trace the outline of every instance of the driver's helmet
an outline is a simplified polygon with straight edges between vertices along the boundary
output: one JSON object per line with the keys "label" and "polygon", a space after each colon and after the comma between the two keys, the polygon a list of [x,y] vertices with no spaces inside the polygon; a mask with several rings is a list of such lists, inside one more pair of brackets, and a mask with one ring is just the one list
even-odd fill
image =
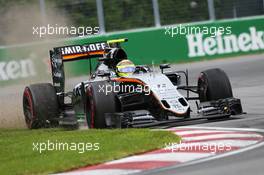
{"label": "driver's helmet", "polygon": [[116,66],[116,71],[118,76],[125,77],[131,75],[135,72],[136,67],[135,67],[134,63],[127,59],[120,61]]}

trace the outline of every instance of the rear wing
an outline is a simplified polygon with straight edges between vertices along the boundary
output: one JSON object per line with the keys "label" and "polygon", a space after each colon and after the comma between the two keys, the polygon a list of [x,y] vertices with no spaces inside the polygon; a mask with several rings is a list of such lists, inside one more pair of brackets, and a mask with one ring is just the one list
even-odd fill
{"label": "rear wing", "polygon": [[[122,39],[117,39],[99,42],[93,43],[89,43],[81,45],[72,45],[60,47],[53,48],[53,50],[50,50],[50,57],[51,67],[52,73],[53,85],[55,88],[57,93],[61,93],[62,94],[64,93],[65,83],[64,62],[80,60],[81,59],[87,59],[103,57],[107,52],[113,48],[117,48],[120,47],[120,43],[128,41],[128,39],[124,38]],[[91,66],[91,61],[90,64]]]}
{"label": "rear wing", "polygon": [[104,55],[106,48],[109,48],[109,44],[108,46],[107,42],[97,42],[99,43],[94,43],[83,45],[77,45],[67,46],[55,48],[53,49],[59,49],[57,50],[61,53],[62,59],[62,61],[71,61],[79,59],[84,59],[96,57],[101,57]]}
{"label": "rear wing", "polygon": [[108,40],[108,41],[92,43],[80,45],[73,45],[61,47],[54,48],[54,52],[56,50],[61,53],[62,59],[63,62],[67,61],[71,61],[80,59],[84,59],[98,57],[102,57],[107,51],[107,49],[116,48],[116,47],[120,47],[120,43],[128,41],[128,39],[115,39],[113,40]]}

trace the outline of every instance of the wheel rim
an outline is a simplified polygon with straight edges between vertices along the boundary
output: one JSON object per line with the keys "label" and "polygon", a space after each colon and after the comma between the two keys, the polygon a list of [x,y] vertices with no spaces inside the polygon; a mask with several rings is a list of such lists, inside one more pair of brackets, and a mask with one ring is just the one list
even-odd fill
{"label": "wheel rim", "polygon": [[32,125],[34,118],[33,103],[31,95],[28,89],[27,88],[24,92],[23,105],[24,114],[26,123],[28,127],[28,128],[32,128]]}
{"label": "wheel rim", "polygon": [[206,84],[208,84],[205,78],[203,73],[202,72],[198,80],[198,88],[200,89],[198,89],[200,100],[201,101],[205,101],[209,99],[207,99],[208,93],[207,95],[208,91],[207,89],[208,85]]}
{"label": "wheel rim", "polygon": [[92,95],[92,91],[91,87],[88,87],[87,90],[87,96],[88,98],[86,106],[86,117],[87,123],[89,127],[90,128],[94,128],[94,124],[95,110],[95,106]]}

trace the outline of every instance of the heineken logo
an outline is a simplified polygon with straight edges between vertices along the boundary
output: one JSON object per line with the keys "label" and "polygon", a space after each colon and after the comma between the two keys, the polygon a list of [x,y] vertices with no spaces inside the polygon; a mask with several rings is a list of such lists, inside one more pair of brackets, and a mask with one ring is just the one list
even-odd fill
{"label": "heineken logo", "polygon": [[0,81],[4,81],[14,79],[24,78],[32,76],[35,76],[36,74],[33,62],[29,59],[23,59],[25,60],[15,61],[16,60],[10,61],[4,61],[0,62]]}
{"label": "heineken logo", "polygon": [[219,35],[215,37],[204,37],[204,35],[200,33],[187,35],[186,36],[188,44],[188,57],[208,56],[218,54],[225,54],[239,52],[243,52],[254,51],[264,49],[264,31],[259,31],[254,27],[250,27],[248,31],[248,32],[241,33],[238,35],[233,34],[227,35]]}

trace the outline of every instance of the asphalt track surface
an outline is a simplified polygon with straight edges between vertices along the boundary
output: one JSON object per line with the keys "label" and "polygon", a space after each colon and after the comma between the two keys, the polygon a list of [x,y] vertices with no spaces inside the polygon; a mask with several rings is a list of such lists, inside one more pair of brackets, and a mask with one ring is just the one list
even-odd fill
{"label": "asphalt track surface", "polygon": [[[246,128],[257,128],[264,129],[264,54],[256,55],[222,59],[209,61],[181,64],[172,66],[177,70],[189,69],[190,84],[196,84],[199,73],[203,70],[217,67],[222,69],[227,73],[230,78],[233,89],[234,96],[239,98],[242,100],[243,110],[248,113],[242,116],[232,117],[233,120],[221,121],[215,121],[207,122],[207,120],[188,122],[188,126],[212,126],[223,127]],[[177,167],[171,167],[152,171],[144,173],[157,175],[164,174],[191,175],[232,174],[248,175],[251,174],[264,174],[263,164],[264,160],[264,147],[259,148],[242,153],[226,157],[192,165]],[[1,88],[0,99],[0,127],[10,127],[23,128],[25,125],[22,110],[22,93],[25,85],[20,85],[5,88]],[[81,80],[85,80],[85,77],[81,77],[68,81],[68,89]]]}
{"label": "asphalt track surface", "polygon": [[[210,61],[211,62],[202,62],[189,64],[175,65],[175,69],[183,69],[187,67],[189,70],[191,80],[196,79],[199,72],[206,69],[211,68],[218,67],[224,70],[230,78],[233,89],[234,96],[241,98],[244,110],[247,114],[233,118],[234,120],[207,122],[196,121],[188,124],[194,126],[240,128],[253,128],[264,129],[264,54],[260,55],[239,57],[230,59]],[[221,175],[225,174],[254,175],[263,175],[264,173],[263,165],[264,159],[264,146],[241,153],[229,156],[200,163],[184,166],[184,165],[159,169],[143,173],[141,174],[164,175],[173,175],[171,174],[180,175]]]}
{"label": "asphalt track surface", "polygon": [[[223,69],[227,73],[230,78],[233,89],[234,96],[241,98],[244,110],[250,115],[253,115],[249,118],[256,118],[256,120],[260,119],[263,113],[264,99],[263,101],[264,93],[264,54],[259,55],[255,55],[231,58],[220,59],[216,60],[206,61],[190,63],[174,65],[175,70],[183,70],[188,69],[189,71],[190,84],[196,84],[198,75],[202,71],[210,68],[214,68],[218,67]],[[29,84],[29,82],[24,82],[24,84],[8,87],[0,87],[0,128],[11,128],[9,127],[18,128],[24,128],[25,124],[22,109],[22,95],[25,85]],[[80,77],[69,80],[66,80],[66,89],[71,90],[73,86],[88,77]],[[46,82],[49,80],[39,80],[39,82]],[[206,121],[200,121],[200,123],[204,123]],[[254,122],[250,119],[250,123]],[[193,124],[192,122],[189,124]],[[246,123],[243,125],[247,125]]]}

